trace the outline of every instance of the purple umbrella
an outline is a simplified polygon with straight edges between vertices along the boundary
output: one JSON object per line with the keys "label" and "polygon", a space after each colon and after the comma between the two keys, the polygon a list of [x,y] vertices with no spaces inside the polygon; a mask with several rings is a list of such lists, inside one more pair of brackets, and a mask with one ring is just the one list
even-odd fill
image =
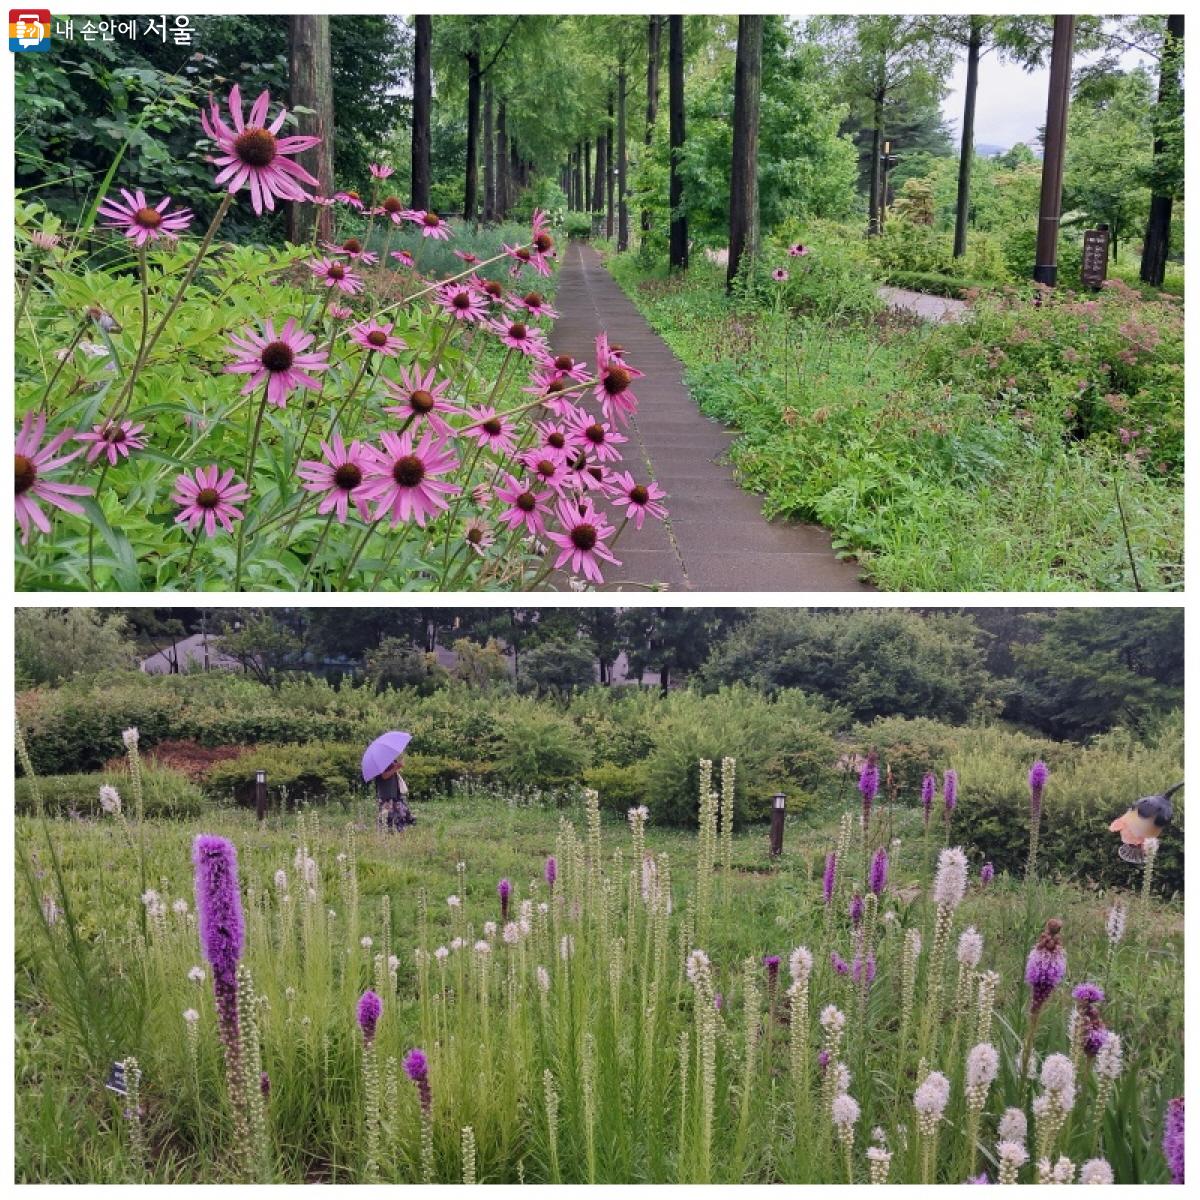
{"label": "purple umbrella", "polygon": [[404,731],[390,731],[375,739],[366,750],[362,759],[362,773],[364,781],[369,781],[382,773],[404,752],[411,739],[411,734]]}

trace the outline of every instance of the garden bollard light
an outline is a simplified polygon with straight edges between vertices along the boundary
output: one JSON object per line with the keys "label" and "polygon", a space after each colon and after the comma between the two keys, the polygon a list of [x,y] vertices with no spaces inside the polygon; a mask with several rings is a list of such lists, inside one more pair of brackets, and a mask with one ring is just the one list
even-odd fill
{"label": "garden bollard light", "polygon": [[781,856],[783,847],[783,837],[786,799],[784,793],[779,792],[774,795],[770,831],[770,857],[777,858]]}
{"label": "garden bollard light", "polygon": [[255,802],[257,819],[261,822],[265,819],[267,812],[267,779],[266,772],[260,769],[255,772]]}

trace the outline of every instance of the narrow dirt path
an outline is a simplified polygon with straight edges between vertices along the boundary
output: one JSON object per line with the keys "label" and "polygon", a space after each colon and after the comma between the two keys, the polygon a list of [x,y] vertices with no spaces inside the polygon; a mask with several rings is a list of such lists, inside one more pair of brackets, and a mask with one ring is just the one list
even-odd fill
{"label": "narrow dirt path", "polygon": [[955,298],[943,297],[890,286],[881,286],[878,290],[879,295],[892,309],[908,312],[925,320],[940,323],[960,320],[969,308],[966,302]]}
{"label": "narrow dirt path", "polygon": [[764,519],[760,499],[739,487],[724,459],[735,434],[701,414],[683,382],[683,366],[621,290],[590,246],[572,241],[566,248],[555,303],[561,315],[553,330],[555,349],[593,363],[595,334],[607,330],[610,341],[623,347],[629,362],[647,376],[635,385],[641,408],[628,427],[627,462],[632,473],[647,472],[668,492],[669,519],[666,523],[648,521],[640,534],[627,529],[616,551],[624,566],[604,572],[607,578],[623,588],[659,583],[679,591],[869,591],[856,566],[835,557],[828,532],[814,525]]}

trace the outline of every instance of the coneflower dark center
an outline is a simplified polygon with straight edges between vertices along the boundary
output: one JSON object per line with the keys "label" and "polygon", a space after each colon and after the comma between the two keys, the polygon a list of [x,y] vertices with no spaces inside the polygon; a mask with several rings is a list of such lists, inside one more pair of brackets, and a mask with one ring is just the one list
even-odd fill
{"label": "coneflower dark center", "polygon": [[489,436],[496,437],[500,436],[503,431],[503,425],[501,419],[494,417],[482,423],[482,428]]}
{"label": "coneflower dark center", "polygon": [[498,282],[489,280],[483,284],[483,289],[486,293],[494,298],[499,298],[503,293],[502,285]]}
{"label": "coneflower dark center", "polygon": [[466,532],[466,540],[473,545],[477,545],[482,541],[483,535],[483,530],[477,526],[471,526]]}
{"label": "coneflower dark center", "polygon": [[553,239],[549,234],[542,233],[533,239],[533,243],[538,252],[543,254],[549,251],[554,245]]}
{"label": "coneflower dark center", "polygon": [[214,509],[220,504],[221,498],[219,492],[214,488],[204,488],[199,491],[196,497],[195,503],[200,507],[204,509]]}
{"label": "coneflower dark center", "polygon": [[604,443],[606,436],[603,426],[597,423],[594,423],[586,428],[584,432],[588,440],[594,444],[598,445]]}
{"label": "coneflower dark center", "polygon": [[336,281],[344,280],[345,274],[345,268],[339,264],[334,263],[330,266],[327,273],[330,278]]}
{"label": "coneflower dark center", "polygon": [[433,396],[428,390],[420,389],[411,392],[409,397],[411,409],[421,414],[426,414],[435,408],[435,400]]}
{"label": "coneflower dark center", "polygon": [[536,470],[538,474],[548,479],[553,477],[557,469],[555,463],[549,459],[543,459],[538,462]]}
{"label": "coneflower dark center", "polygon": [[634,486],[629,493],[629,499],[634,503],[640,505],[645,505],[649,499],[649,494],[648,489],[644,486],[639,484]]}
{"label": "coneflower dark center", "polygon": [[574,365],[574,361],[572,357],[564,354],[556,357],[553,364],[556,369],[562,371],[570,371]]}
{"label": "coneflower dark center", "polygon": [[383,330],[372,330],[366,336],[366,341],[372,346],[378,348],[385,346],[388,340],[387,335]]}
{"label": "coneflower dark center", "polygon": [[546,439],[548,445],[556,449],[562,449],[566,444],[566,438],[560,431],[554,431],[549,434]]}
{"label": "coneflower dark center", "polygon": [[527,513],[535,510],[536,506],[536,499],[532,492],[527,491],[518,495],[515,501],[516,506],[522,511]]}
{"label": "coneflower dark center", "polygon": [[530,292],[523,297],[523,301],[528,308],[535,309],[544,306],[544,301],[540,294],[535,292]]}
{"label": "coneflower dark center", "polygon": [[629,372],[620,367],[610,365],[605,372],[603,380],[603,385],[607,395],[617,395],[623,392],[629,387],[632,380]]}
{"label": "coneflower dark center", "polygon": [[241,161],[250,166],[264,168],[275,159],[277,151],[276,137],[268,130],[262,127],[248,126],[234,141],[235,152]]}
{"label": "coneflower dark center", "polygon": [[461,310],[469,309],[471,305],[471,298],[468,292],[460,291],[455,293],[452,302],[453,306]]}
{"label": "coneflower dark center", "polygon": [[400,458],[394,463],[392,474],[395,482],[402,487],[415,487],[424,479],[426,472],[425,466],[421,459],[415,455],[408,455]]}
{"label": "coneflower dark center", "polygon": [[33,461],[26,456],[18,454],[15,457],[15,493],[19,496],[31,489],[37,480],[37,470]]}
{"label": "coneflower dark center", "polygon": [[350,491],[359,486],[363,479],[363,474],[360,468],[352,462],[347,462],[336,468],[333,478],[338,488],[346,491]]}
{"label": "coneflower dark center", "polygon": [[396,196],[389,196],[383,200],[381,207],[390,214],[400,212],[403,207],[402,203]]}
{"label": "coneflower dark center", "polygon": [[294,351],[285,341],[274,341],[265,346],[262,351],[261,360],[264,367],[269,371],[274,373],[286,371],[292,367],[295,358]]}
{"label": "coneflower dark center", "polygon": [[591,551],[597,543],[598,535],[595,526],[587,523],[583,523],[576,526],[571,530],[570,537],[574,546],[582,551]]}
{"label": "coneflower dark center", "polygon": [[525,324],[518,322],[510,325],[509,334],[512,338],[519,340],[524,339],[527,335],[527,328]]}
{"label": "coneflower dark center", "polygon": [[359,254],[362,250],[362,244],[357,238],[351,237],[345,240],[342,244],[342,249],[346,252],[352,254]]}
{"label": "coneflower dark center", "polygon": [[423,224],[428,227],[432,228],[436,228],[442,223],[439,215],[436,212],[428,211],[423,218]]}
{"label": "coneflower dark center", "polygon": [[125,442],[127,435],[123,427],[119,425],[110,425],[104,429],[102,436],[107,443],[119,445]]}
{"label": "coneflower dark center", "polygon": [[154,208],[147,206],[134,211],[133,219],[136,224],[146,229],[156,229],[162,224],[163,218],[161,213]]}

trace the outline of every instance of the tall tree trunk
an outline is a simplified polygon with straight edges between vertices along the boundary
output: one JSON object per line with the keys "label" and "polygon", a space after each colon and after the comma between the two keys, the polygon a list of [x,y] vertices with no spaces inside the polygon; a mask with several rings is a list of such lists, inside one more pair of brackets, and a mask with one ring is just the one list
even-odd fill
{"label": "tall tree trunk", "polygon": [[508,182],[508,206],[510,210],[516,203],[520,187],[520,159],[518,151],[510,137],[509,168],[507,176]]}
{"label": "tall tree trunk", "polygon": [[[647,149],[645,160],[649,161],[649,150],[653,143],[653,135],[659,107],[659,77],[660,71],[662,16],[650,16],[648,25],[647,48],[647,81],[646,124],[644,142]],[[641,214],[641,226],[643,233],[648,233],[651,228],[652,218],[651,211],[644,207]]]}
{"label": "tall tree trunk", "polygon": [[978,82],[978,72],[982,43],[982,17],[971,16],[967,55],[967,73],[965,87],[956,206],[956,210],[953,257],[961,257],[966,253],[967,228],[970,206],[970,189],[974,152],[974,127]]}
{"label": "tall tree trunk", "polygon": [[412,143],[411,205],[414,210],[423,211],[429,209],[430,195],[430,127],[432,90],[431,83],[431,60],[432,18],[428,16],[415,16]]}
{"label": "tall tree trunk", "polygon": [[1071,84],[1074,28],[1075,17],[1068,15],[1055,15],[1054,20],[1043,157],[1034,280],[1052,286],[1057,282],[1057,257],[1062,201],[1063,178]]}
{"label": "tall tree trunk", "polygon": [[669,16],[669,134],[670,156],[669,179],[670,227],[669,263],[672,269],[686,269],[688,265],[688,231],[680,164],[686,140],[684,89],[684,17],[680,16]]}
{"label": "tall tree trunk", "polygon": [[626,130],[627,90],[627,71],[623,62],[618,71],[617,138],[618,206],[618,235],[617,248],[619,252],[628,250],[629,232],[627,194],[627,153]]}
{"label": "tall tree trunk", "polygon": [[499,221],[503,221],[507,215],[509,203],[508,164],[509,153],[508,146],[506,100],[502,98],[498,104],[496,139],[496,216]]}
{"label": "tall tree trunk", "polygon": [[[1166,150],[1166,142],[1161,126],[1164,118],[1169,119],[1182,112],[1179,79],[1180,65],[1183,59],[1184,15],[1172,15],[1167,17],[1167,33],[1162,52],[1156,118],[1157,130],[1154,142],[1154,166],[1160,170]],[[1157,287],[1162,287],[1169,247],[1173,207],[1173,196],[1155,171],[1155,189],[1152,194],[1140,269],[1140,280]]]}
{"label": "tall tree trunk", "polygon": [[[312,109],[312,114],[298,114],[298,133],[322,138],[317,145],[297,156],[297,161],[319,181],[318,193],[329,198],[333,193],[333,142],[334,120],[329,16],[304,15],[288,17],[289,90],[291,106]],[[304,244],[311,240],[315,219],[320,237],[325,240],[332,239],[332,211],[331,207],[291,202],[288,207],[288,239],[295,244]]]}
{"label": "tall tree trunk", "polygon": [[744,257],[753,258],[758,252],[759,226],[757,176],[758,133],[761,91],[763,16],[739,16],[739,26],[734,89],[733,137],[729,217],[729,256],[727,274],[727,289],[731,287]]}
{"label": "tall tree trunk", "polygon": [[611,240],[614,236],[614,200],[615,184],[613,166],[614,128],[614,94],[611,89],[608,94],[607,111],[607,130],[608,160],[606,164],[606,177],[605,181],[606,197],[606,237]]}
{"label": "tall tree trunk", "polygon": [[881,88],[876,94],[874,99],[871,153],[872,158],[870,175],[868,236],[876,236],[882,230],[882,209],[885,199],[882,195],[883,186],[882,171],[882,163],[883,117],[885,94]]}
{"label": "tall tree trunk", "polygon": [[483,146],[484,184],[484,221],[491,224],[495,219],[495,156],[493,87],[490,78],[484,82]]}
{"label": "tall tree trunk", "polygon": [[592,140],[589,138],[584,140],[583,147],[583,163],[584,167],[583,190],[583,201],[582,208],[586,211],[590,204],[592,187],[591,168]]}
{"label": "tall tree trunk", "polygon": [[480,57],[478,47],[474,46],[466,55],[468,72],[466,172],[464,198],[464,221],[477,222],[479,212],[478,189],[479,133],[481,96]]}
{"label": "tall tree trunk", "polygon": [[594,192],[591,203],[591,210],[598,215],[604,211],[605,179],[607,172],[607,158],[608,148],[606,131],[602,129],[596,140],[596,166],[594,176]]}

